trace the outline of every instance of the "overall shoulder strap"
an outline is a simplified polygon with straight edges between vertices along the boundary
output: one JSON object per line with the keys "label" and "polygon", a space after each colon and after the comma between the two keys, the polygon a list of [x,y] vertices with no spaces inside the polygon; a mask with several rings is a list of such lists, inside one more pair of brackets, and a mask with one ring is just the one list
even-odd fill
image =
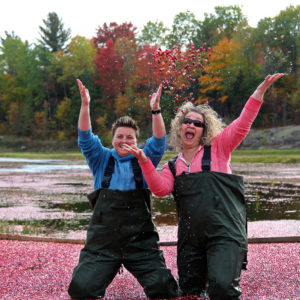
{"label": "overall shoulder strap", "polygon": [[102,188],[107,188],[109,187],[112,176],[114,169],[115,161],[113,155],[110,155],[105,171],[103,176],[102,183]]}
{"label": "overall shoulder strap", "polygon": [[202,159],[202,170],[205,170],[210,171],[211,163],[211,146],[206,146],[205,144],[204,149],[204,153]]}
{"label": "overall shoulder strap", "polygon": [[143,188],[143,178],[141,169],[138,162],[137,158],[135,158],[131,160],[133,172],[134,174],[134,179],[136,184],[136,188]]}
{"label": "overall shoulder strap", "polygon": [[176,175],[176,172],[175,163],[178,157],[177,155],[176,157],[175,157],[168,161],[168,165],[170,169],[170,170],[172,173],[175,179]]}
{"label": "overall shoulder strap", "polygon": [[[111,155],[106,166],[102,181],[102,188],[107,188],[109,187],[112,176],[114,169],[115,161],[113,156]],[[134,174],[134,179],[136,183],[136,188],[143,188],[143,178],[141,169],[136,158],[135,158],[131,160],[133,172]]]}

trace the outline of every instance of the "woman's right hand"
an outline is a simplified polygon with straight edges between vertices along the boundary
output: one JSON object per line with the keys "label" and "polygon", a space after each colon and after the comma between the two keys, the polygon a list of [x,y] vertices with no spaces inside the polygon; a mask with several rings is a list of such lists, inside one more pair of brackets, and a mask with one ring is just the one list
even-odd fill
{"label": "woman's right hand", "polygon": [[85,106],[89,106],[90,102],[90,97],[88,89],[85,87],[79,79],[77,79],[77,81],[81,97],[82,105]]}
{"label": "woman's right hand", "polygon": [[137,158],[139,162],[143,163],[147,161],[148,159],[148,158],[145,154],[143,150],[134,145],[123,144],[123,146],[128,152],[132,154]]}
{"label": "woman's right hand", "polygon": [[271,75],[267,75],[265,79],[257,88],[252,95],[253,98],[257,100],[263,101],[263,98],[265,93],[270,86],[279,79],[285,75],[284,73],[278,73]]}
{"label": "woman's right hand", "polygon": [[155,111],[160,109],[160,100],[162,89],[162,84],[160,84],[156,93],[153,93],[151,98],[150,103],[151,110],[154,110]]}

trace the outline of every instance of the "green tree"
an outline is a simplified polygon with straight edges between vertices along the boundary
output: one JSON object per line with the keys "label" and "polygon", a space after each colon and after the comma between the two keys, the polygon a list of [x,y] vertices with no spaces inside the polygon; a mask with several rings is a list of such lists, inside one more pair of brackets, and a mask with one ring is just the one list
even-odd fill
{"label": "green tree", "polygon": [[[33,122],[32,122],[34,110],[41,106],[45,96],[43,92],[41,70],[35,49],[31,48],[27,41],[23,43],[20,38],[9,35],[5,39],[1,39],[0,58],[2,70],[2,74],[0,82],[0,96],[1,106],[4,111],[4,114],[8,113],[8,109],[12,107],[10,103],[14,103],[14,108],[17,104],[18,108],[14,114],[18,112],[17,118],[13,118],[6,116],[8,120],[14,120],[18,119],[23,125],[18,129],[18,134],[29,134],[33,129]],[[16,127],[10,125],[11,129]]]}
{"label": "green tree", "polygon": [[198,34],[200,23],[195,17],[195,16],[192,12],[188,11],[177,14],[174,19],[171,31],[166,37],[167,43],[168,43],[168,47],[171,48],[176,45],[181,44],[185,44],[192,43],[196,45],[197,46],[196,42],[195,44],[197,34]]}
{"label": "green tree", "polygon": [[[95,75],[96,70],[94,61],[96,56],[96,49],[92,41],[84,37],[75,36],[67,46],[65,54],[61,51],[57,52],[54,56],[57,66],[57,70],[61,70],[57,78],[57,83],[65,89],[71,102],[70,105],[70,114],[69,119],[72,124],[77,124],[78,112],[80,108],[80,102],[78,90],[78,86],[76,80],[78,78],[89,88],[90,94],[93,100],[91,105],[93,109],[93,115],[95,110],[95,99],[100,96],[94,93],[94,85],[93,78]],[[64,100],[59,100],[58,103],[59,103]]]}
{"label": "green tree", "polygon": [[58,78],[58,82],[65,82],[69,84],[69,85],[76,84],[76,90],[77,88],[76,79],[79,78],[85,82],[86,77],[90,74],[94,74],[96,70],[94,62],[96,55],[96,49],[92,41],[84,37],[76,36],[71,41],[67,46],[65,53],[60,53],[60,57],[62,65],[62,74]]}
{"label": "green tree", "polygon": [[260,75],[262,78],[271,73],[280,72],[288,74],[281,81],[269,90],[265,97],[264,113],[263,126],[277,126],[291,123],[298,119],[298,113],[297,94],[300,44],[300,4],[296,7],[290,6],[285,10],[281,11],[278,16],[271,18],[263,18],[258,24],[257,28],[254,29],[253,34],[252,43],[256,45],[256,49],[257,57],[260,63]]}
{"label": "green tree", "polygon": [[75,134],[74,129],[74,125],[71,121],[70,114],[71,116],[71,99],[69,98],[64,98],[58,106],[56,114],[56,117],[59,123],[58,129],[59,128],[58,134],[58,138],[61,140],[67,139]]}
{"label": "green tree", "polygon": [[[201,43],[204,41],[211,45],[216,45],[220,40],[224,38],[231,39],[235,33],[247,27],[248,27],[248,23],[239,6],[233,5],[235,6],[224,6],[226,7],[219,6],[215,7],[215,14],[210,14],[204,13],[205,17],[203,21],[199,25],[200,28],[197,32],[197,39]],[[194,41],[195,45],[198,44]]]}
{"label": "green tree", "polygon": [[165,27],[162,21],[155,21],[157,22],[148,21],[146,25],[143,28],[140,35],[139,34],[138,41],[140,46],[143,46],[148,44],[153,46],[156,45],[162,46],[166,46],[166,36],[170,30],[166,27]]}
{"label": "green tree", "polygon": [[47,48],[53,53],[58,51],[59,50],[63,50],[65,49],[65,45],[70,38],[71,34],[71,30],[69,29],[65,29],[61,19],[58,16],[55,12],[52,12],[48,14],[47,19],[43,19],[44,27],[40,26],[39,25],[41,39],[39,41],[41,45]]}

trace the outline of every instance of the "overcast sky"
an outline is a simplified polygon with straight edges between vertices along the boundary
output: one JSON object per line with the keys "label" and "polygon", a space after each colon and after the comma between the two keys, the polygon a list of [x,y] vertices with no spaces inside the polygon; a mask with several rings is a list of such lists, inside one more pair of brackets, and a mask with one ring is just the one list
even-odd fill
{"label": "overcast sky", "polygon": [[89,38],[95,36],[96,29],[105,23],[114,22],[120,24],[124,22],[130,22],[140,30],[149,20],[153,21],[161,21],[170,29],[174,18],[177,14],[188,10],[194,13],[197,19],[204,20],[204,13],[214,13],[214,6],[220,6],[239,5],[242,9],[243,14],[247,17],[250,26],[255,27],[260,19],[267,17],[274,17],[291,5],[295,6],[300,4],[300,0],[190,0],[153,0],[149,1],[137,0],[84,0],[80,1],[76,0],[0,0],[1,5],[0,14],[0,37],[5,37],[5,31],[12,32],[19,36],[23,41],[27,40],[31,43],[36,42],[39,37],[39,26],[43,26],[43,19],[47,19],[48,12],[56,12],[66,27],[71,29],[72,37],[79,35]]}

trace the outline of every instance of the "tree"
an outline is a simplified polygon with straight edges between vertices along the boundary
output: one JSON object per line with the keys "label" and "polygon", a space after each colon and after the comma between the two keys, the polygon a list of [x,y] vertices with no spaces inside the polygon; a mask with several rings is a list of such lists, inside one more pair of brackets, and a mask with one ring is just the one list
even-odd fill
{"label": "tree", "polygon": [[257,57],[260,64],[260,75],[263,79],[269,73],[281,72],[287,74],[276,86],[269,90],[265,97],[265,104],[264,108],[267,112],[263,121],[263,126],[276,126],[286,124],[298,118],[298,113],[297,96],[298,77],[299,71],[300,27],[300,4],[296,7],[290,6],[285,10],[281,11],[279,15],[272,18],[265,18],[260,21],[256,29],[254,29],[252,42],[256,47]]}
{"label": "tree", "polygon": [[[32,122],[34,110],[40,108],[43,102],[45,95],[42,86],[42,73],[35,49],[31,49],[27,41],[23,43],[20,38],[9,35],[4,39],[2,39],[2,45],[0,48],[1,54],[0,58],[3,71],[0,82],[0,99],[1,105],[7,120],[17,120],[23,124],[17,130],[19,134],[30,134],[33,129],[33,122]],[[8,115],[7,116],[9,108],[18,106],[18,108],[15,113]],[[17,116],[16,118],[12,118],[12,116]],[[12,128],[16,128],[18,127],[10,126]]]}
{"label": "tree", "polygon": [[55,123],[53,119],[49,118],[49,114],[48,103],[47,101],[44,101],[42,109],[40,111],[36,111],[34,115],[35,127],[34,136],[39,138],[48,139],[52,136],[50,135],[53,134],[53,137],[56,138],[57,131],[55,129]]}
{"label": "tree", "polygon": [[199,29],[200,24],[198,20],[196,20],[195,16],[192,12],[188,11],[185,11],[187,12],[177,14],[174,19],[173,22],[171,33],[166,36],[167,44],[168,42],[168,47],[171,48],[176,45],[179,44],[186,44],[191,43],[195,44],[196,48],[198,46],[195,40]]}
{"label": "tree", "polygon": [[55,12],[50,12],[46,20],[44,18],[43,22],[45,27],[39,26],[39,28],[41,32],[40,37],[41,35],[41,40],[39,40],[40,44],[45,47],[49,49],[52,53],[56,52],[59,50],[64,50],[66,42],[70,39],[71,34],[71,30],[69,29],[64,29],[64,25],[61,20]]}
{"label": "tree", "polygon": [[135,92],[136,96],[140,97],[141,96],[145,96],[145,91],[149,96],[149,91],[154,92],[156,85],[157,87],[163,78],[158,77],[153,67],[153,54],[157,51],[158,47],[157,46],[153,46],[146,44],[138,51],[135,64],[136,66],[136,77]]}
{"label": "tree", "polygon": [[132,23],[128,23],[126,22],[120,25],[119,25],[115,22],[109,23],[109,27],[105,22],[103,26],[98,28],[96,37],[93,38],[94,43],[97,48],[100,49],[106,47],[106,45],[107,41],[111,40],[115,43],[117,39],[121,37],[124,38],[126,37],[130,40],[136,41],[135,33],[136,27],[133,26]]}
{"label": "tree", "polygon": [[265,18],[261,20],[253,33],[253,41],[260,49],[262,57],[263,70],[270,72],[270,68],[272,67],[272,72],[278,72],[297,73],[298,64],[297,60],[299,56],[300,42],[300,5],[296,7],[291,6],[285,10],[281,11],[279,15],[273,18]]}
{"label": "tree", "polygon": [[[279,47],[283,53],[287,54],[289,67],[289,71],[296,74],[298,70],[299,66],[298,60],[300,52],[300,4],[296,7],[290,6],[285,10],[280,12],[280,14],[274,18],[274,30],[277,35],[277,39],[279,40]],[[275,37],[274,40],[275,43]]]}
{"label": "tree", "polygon": [[[244,28],[248,26],[247,21],[242,12],[240,7],[236,6],[226,6],[228,7],[217,6],[215,9],[215,14],[208,14],[204,13],[205,17],[204,21],[200,22],[200,27],[197,33],[197,39],[201,41],[201,42],[205,41],[210,45],[216,45],[219,41],[225,37],[228,39],[231,39],[235,33]],[[195,45],[197,43],[194,41]]]}
{"label": "tree", "polygon": [[[102,28],[99,28],[97,32],[97,36],[92,39],[97,49],[97,54],[95,59],[95,63],[97,71],[95,78],[95,84],[100,85],[102,89],[102,97],[101,102],[105,104],[108,112],[107,116],[109,119],[107,123],[109,124],[113,122],[115,118],[115,113],[118,111],[115,106],[116,99],[128,99],[132,100],[133,95],[133,85],[135,73],[136,42],[135,33],[136,28],[130,23],[124,23],[120,25],[111,22],[109,26],[105,23]],[[107,122],[102,120],[101,124]]]}
{"label": "tree", "polygon": [[124,73],[122,67],[123,61],[124,59],[118,56],[115,49],[114,43],[112,40],[108,40],[105,48],[99,49],[96,57],[95,62],[98,74],[98,78],[95,82],[102,87],[106,97],[111,101],[120,93],[125,93],[125,80]]}
{"label": "tree", "polygon": [[234,67],[235,63],[235,59],[237,50],[237,46],[233,40],[229,40],[225,38],[213,47],[212,55],[209,61],[210,62],[205,68],[206,74],[202,75],[199,79],[201,88],[200,90],[201,94],[195,102],[198,103],[216,101],[223,103],[228,99],[228,94],[233,81],[234,82],[237,75]]}
{"label": "tree", "polygon": [[71,99],[69,98],[64,98],[60,103],[57,108],[56,117],[59,123],[59,126],[58,137],[60,140],[64,140],[67,138],[69,138],[74,135],[74,125],[71,121],[70,114],[71,116]]}
{"label": "tree", "polygon": [[87,76],[88,77],[94,74],[96,70],[94,62],[96,55],[96,49],[92,41],[84,37],[76,36],[71,41],[67,46],[65,53],[61,53],[62,73],[58,78],[58,82],[65,82],[69,84],[69,85],[76,84],[76,91],[77,89],[77,85],[75,79],[80,78],[84,83]]}
{"label": "tree", "polygon": [[166,46],[166,34],[168,33],[169,29],[165,27],[162,21],[158,22],[157,20],[156,22],[148,21],[146,25],[144,26],[140,35],[138,38],[139,44],[141,46],[148,44],[153,46],[156,45],[162,46]]}

